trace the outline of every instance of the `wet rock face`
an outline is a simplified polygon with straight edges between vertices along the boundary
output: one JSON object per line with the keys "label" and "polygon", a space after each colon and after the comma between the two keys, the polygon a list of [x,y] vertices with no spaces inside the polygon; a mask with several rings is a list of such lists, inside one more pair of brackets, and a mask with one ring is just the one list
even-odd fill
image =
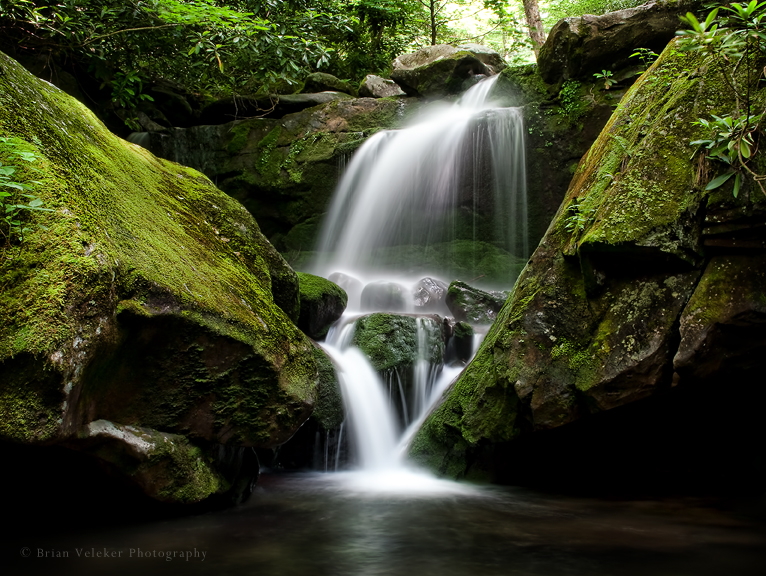
{"label": "wet rock face", "polygon": [[555,83],[574,78],[588,77],[604,69],[612,71],[636,63],[629,59],[637,46],[647,48],[659,53],[674,36],[680,25],[679,16],[699,6],[700,2],[673,3],[650,2],[641,6],[608,13],[600,16],[586,15],[579,18],[567,18],[560,21],[552,28],[546,41],[541,48],[538,60],[538,66],[541,77],[548,83]]}
{"label": "wet rock face", "polygon": [[284,114],[279,118],[256,118],[234,121],[234,102],[225,114],[226,124],[197,126],[187,129],[173,128],[165,131],[142,134],[140,144],[156,155],[201,171],[227,193],[239,201],[255,216],[262,231],[282,253],[306,254],[313,249],[325,213],[342,168],[352,153],[373,133],[383,128],[396,127],[415,103],[412,99],[401,99],[397,102],[385,99],[355,98],[339,93],[279,96],[282,104],[294,99],[321,97],[324,101],[312,100],[309,108]]}
{"label": "wet rock face", "polygon": [[[158,431],[178,437],[188,455],[199,451],[212,464],[198,473],[171,470],[163,501],[192,502],[230,489],[208,447],[218,444],[234,449],[253,446],[274,446],[287,440],[308,417],[316,399],[317,369],[311,342],[294,326],[299,310],[297,276],[263,236],[251,215],[200,173],[156,158],[141,148],[114,137],[86,108],[46,83],[37,80],[1,53],[0,100],[0,130],[39,157],[35,179],[46,182],[34,190],[52,212],[41,213],[35,223],[46,226],[25,240],[25,250],[13,261],[0,262],[0,284],[5,285],[0,309],[0,440],[25,445],[62,445],[77,448],[82,438],[109,444],[136,434],[127,429]],[[95,421],[109,421],[114,428],[90,430]],[[35,315],[28,314],[30,300],[35,302]],[[181,464],[170,458],[165,464],[171,468]],[[143,451],[150,461],[155,452]]]}
{"label": "wet rock face", "polygon": [[[565,201],[524,271],[477,354],[442,405],[432,413],[412,443],[411,456],[449,476],[515,477],[512,469],[524,465],[533,470],[543,459],[533,446],[559,451],[567,436],[590,439],[627,431],[610,412],[623,411],[637,427],[657,416],[672,438],[656,439],[657,458],[675,465],[669,447],[682,445],[695,433],[684,426],[708,427],[710,418],[728,422],[715,442],[717,457],[740,470],[749,468],[729,455],[749,450],[766,437],[766,427],[741,423],[723,407],[718,414],[708,395],[716,389],[724,406],[761,401],[759,382],[766,367],[763,331],[766,295],[763,271],[766,251],[766,196],[753,181],[734,199],[731,184],[709,192],[695,174],[694,141],[700,114],[725,114],[735,103],[700,54],[680,53],[672,42],[652,69],[630,89],[575,174]],[[684,412],[683,405],[699,406],[704,418],[692,418]],[[726,396],[723,383],[736,383],[736,398]],[[695,449],[697,461],[688,463],[695,471],[706,466]],[[748,429],[749,441],[736,431]],[[577,469],[591,478],[595,471]],[[758,172],[766,167],[759,158]]]}
{"label": "wet rock face", "polygon": [[420,280],[413,288],[413,300],[415,309],[424,311],[437,310],[446,305],[446,299],[448,287],[445,283],[439,280],[428,277]]}
{"label": "wet rock face", "polygon": [[462,281],[454,281],[449,286],[446,296],[446,303],[456,320],[476,324],[491,324],[497,318],[497,314],[503,306],[509,294],[501,292],[488,292],[472,287]]}
{"label": "wet rock face", "polygon": [[409,94],[423,96],[429,98],[436,98],[458,93],[464,89],[464,82],[471,77],[478,75],[493,75],[505,68],[506,64],[500,55],[487,47],[471,44],[455,47],[445,44],[426,47],[413,53],[400,56],[393,62],[391,78]]}
{"label": "wet rock face", "polygon": [[348,299],[346,292],[336,284],[318,276],[298,272],[300,287],[300,315],[297,326],[310,337],[316,340],[324,338],[331,325],[340,318],[347,305]]}

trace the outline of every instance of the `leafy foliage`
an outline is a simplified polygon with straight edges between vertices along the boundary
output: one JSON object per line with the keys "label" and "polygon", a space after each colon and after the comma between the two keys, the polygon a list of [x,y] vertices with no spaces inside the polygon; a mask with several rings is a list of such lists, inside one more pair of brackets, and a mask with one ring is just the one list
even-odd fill
{"label": "leafy foliage", "polygon": [[645,0],[558,0],[547,5],[547,12],[546,25],[551,26],[561,19],[568,17],[579,17],[586,14],[600,15],[610,12],[636,7],[645,3]]}
{"label": "leafy foliage", "polygon": [[760,71],[766,52],[766,3],[753,0],[749,3],[734,3],[717,7],[710,12],[704,20],[700,22],[691,12],[681,18],[690,28],[678,31],[680,49],[690,51],[702,51],[710,55],[736,100],[736,109],[732,114],[724,116],[713,116],[712,120],[701,118],[696,124],[705,130],[707,136],[691,143],[707,151],[707,158],[727,167],[725,172],[712,179],[706,186],[706,190],[712,190],[721,186],[735,176],[733,195],[737,196],[747,176],[751,177],[766,195],[766,190],[761,183],[766,177],[753,171],[749,164],[757,150],[760,125],[766,110],[756,113],[753,109],[755,105],[754,93],[760,78]]}
{"label": "leafy foliage", "polygon": [[657,59],[659,55],[651,49],[640,47],[634,50],[633,54],[630,55],[631,58],[637,57],[641,62],[645,70],[649,68],[652,63]]}
{"label": "leafy foliage", "polygon": [[[43,201],[31,192],[39,182],[35,181],[21,181],[17,178],[18,166],[10,164],[5,164],[0,158],[0,240],[3,244],[0,248],[0,262],[4,261],[10,254],[14,246],[18,247],[19,253],[23,249],[25,237],[35,229],[35,225],[31,224],[27,219],[32,212],[53,211],[43,207]],[[0,157],[10,158],[11,161],[36,162],[39,158],[33,153],[22,149],[24,142],[14,138],[0,137]]]}

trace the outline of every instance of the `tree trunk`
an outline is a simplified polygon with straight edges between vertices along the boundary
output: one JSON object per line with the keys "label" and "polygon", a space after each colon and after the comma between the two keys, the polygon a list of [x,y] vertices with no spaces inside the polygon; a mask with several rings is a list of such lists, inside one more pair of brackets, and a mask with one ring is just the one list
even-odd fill
{"label": "tree trunk", "polygon": [[431,45],[436,45],[437,30],[436,17],[437,8],[437,4],[436,0],[430,0],[430,21],[431,27]]}
{"label": "tree trunk", "polygon": [[533,48],[536,58],[539,54],[540,48],[545,41],[545,33],[539,11],[537,0],[523,0],[524,9],[529,31],[530,37],[533,43]]}

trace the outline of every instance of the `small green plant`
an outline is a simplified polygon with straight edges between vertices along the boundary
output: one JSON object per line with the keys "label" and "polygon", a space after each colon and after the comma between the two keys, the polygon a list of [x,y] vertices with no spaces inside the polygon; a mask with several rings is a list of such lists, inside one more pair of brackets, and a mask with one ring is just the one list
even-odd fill
{"label": "small green plant", "polygon": [[617,84],[617,80],[613,78],[613,72],[603,69],[601,73],[594,73],[593,76],[599,79],[604,81],[604,89],[606,90],[610,89],[613,85]]}
{"label": "small green plant", "polygon": [[563,222],[566,230],[574,234],[584,231],[587,225],[593,216],[594,210],[593,208],[588,209],[580,204],[579,199],[575,199],[570,205],[567,210],[568,215]]}
{"label": "small green plant", "polygon": [[[26,236],[36,228],[27,221],[30,213],[37,211],[53,211],[43,207],[43,201],[31,192],[39,182],[35,181],[22,182],[17,178],[18,166],[10,164],[4,164],[0,159],[0,234],[2,245],[0,256],[0,262],[4,262],[9,256],[14,245],[19,247],[18,254],[23,248]],[[22,150],[23,142],[16,138],[0,137],[0,152],[3,156],[29,163],[35,162],[40,158],[32,152]],[[46,229],[38,224],[37,228]]]}
{"label": "small green plant", "polygon": [[640,47],[642,48],[636,48],[633,54],[630,55],[631,58],[635,57],[639,58],[645,70],[649,68],[653,62],[657,59],[659,55],[651,49]]}
{"label": "small green plant", "polygon": [[760,65],[754,65],[766,52],[766,3],[753,0],[749,3],[733,3],[716,7],[701,23],[691,12],[681,18],[690,28],[676,33],[680,37],[679,48],[686,51],[704,52],[708,54],[719,71],[736,102],[736,106],[733,114],[714,116],[712,120],[701,118],[695,124],[702,127],[706,133],[704,138],[692,142],[696,146],[695,155],[703,147],[707,152],[707,158],[725,166],[725,171],[708,182],[705,189],[713,190],[721,186],[735,176],[733,194],[736,198],[746,177],[750,176],[766,196],[766,190],[762,183],[766,176],[754,172],[749,163],[757,151],[759,127],[766,110],[756,113],[754,93],[760,79]]}
{"label": "small green plant", "polygon": [[763,115],[753,116],[742,115],[736,118],[729,116],[720,117],[713,115],[714,119],[710,121],[701,119],[693,124],[701,126],[708,132],[708,137],[690,143],[697,146],[695,153],[701,148],[708,150],[708,158],[721,162],[729,166],[729,169],[709,182],[705,189],[713,190],[721,186],[735,174],[733,196],[737,198],[743,178],[743,175],[737,164],[740,159],[744,162],[750,159],[755,148],[755,130]]}

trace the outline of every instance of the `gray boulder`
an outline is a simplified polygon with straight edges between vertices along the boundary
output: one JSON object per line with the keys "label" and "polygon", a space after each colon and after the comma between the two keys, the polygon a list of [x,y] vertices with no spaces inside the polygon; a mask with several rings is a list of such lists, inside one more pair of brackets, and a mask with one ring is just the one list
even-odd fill
{"label": "gray boulder", "polygon": [[676,3],[650,2],[641,6],[612,12],[599,16],[587,14],[578,18],[566,18],[558,22],[551,30],[545,43],[541,48],[538,60],[539,75],[547,82],[554,84],[571,78],[588,77],[604,69],[615,70],[638,63],[629,59],[636,48],[642,47],[661,52],[681,26],[679,16],[694,8],[699,2],[684,2]]}
{"label": "gray boulder", "polygon": [[426,47],[413,53],[399,56],[393,63],[392,79],[404,89],[408,94],[436,98],[461,92],[466,81],[477,75],[494,75],[507,66],[500,55],[488,48],[478,45],[468,44],[455,47],[445,44]]}
{"label": "gray boulder", "polygon": [[366,310],[402,311],[406,309],[405,289],[400,285],[392,282],[380,281],[367,284],[364,288],[361,294],[361,309]]}
{"label": "gray boulder", "polygon": [[413,290],[413,299],[416,310],[434,310],[444,306],[448,287],[444,282],[428,277],[420,280],[415,286]]}
{"label": "gray boulder", "polygon": [[385,97],[402,96],[407,95],[397,83],[392,80],[387,79],[374,75],[367,75],[361,85],[359,91],[359,96],[364,97],[381,98]]}

